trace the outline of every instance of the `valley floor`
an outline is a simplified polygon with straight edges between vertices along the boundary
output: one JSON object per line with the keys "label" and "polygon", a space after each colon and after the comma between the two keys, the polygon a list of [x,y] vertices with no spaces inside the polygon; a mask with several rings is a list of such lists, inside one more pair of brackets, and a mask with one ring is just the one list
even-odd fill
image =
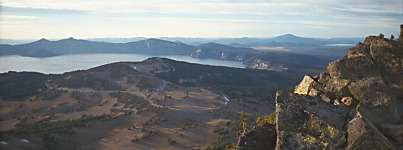
{"label": "valley floor", "polygon": [[89,88],[78,88],[64,87],[54,81],[46,81],[47,92],[57,95],[48,99],[38,95],[19,101],[0,100],[0,112],[2,116],[0,124],[1,135],[0,140],[0,149],[124,149],[194,149],[205,148],[212,145],[221,138],[226,139],[230,142],[235,142],[239,115],[242,111],[252,114],[261,115],[268,114],[272,111],[268,104],[249,103],[228,99],[224,95],[200,88],[182,87],[157,78],[150,77],[150,87],[145,89],[138,88],[135,84],[130,84],[125,77],[114,81],[124,88],[119,90],[96,90]]}

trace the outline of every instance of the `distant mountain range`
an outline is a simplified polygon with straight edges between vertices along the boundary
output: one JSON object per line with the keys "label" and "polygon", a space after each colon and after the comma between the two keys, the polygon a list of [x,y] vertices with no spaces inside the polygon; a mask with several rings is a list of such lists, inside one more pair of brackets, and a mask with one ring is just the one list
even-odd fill
{"label": "distant mountain range", "polygon": [[114,43],[98,42],[85,40],[81,40],[72,38],[65,39],[56,41],[51,41],[44,39],[39,40],[31,43],[15,45],[0,45],[0,55],[16,55],[36,57],[45,57],[61,55],[70,54],[100,53],[134,53],[143,54],[164,55],[168,54],[173,55],[190,55],[195,49],[195,47],[180,43],[171,42],[157,39],[148,39],[135,42],[121,43]]}
{"label": "distant mountain range", "polygon": [[37,41],[25,44],[12,45],[2,44],[0,46],[0,55],[17,55],[33,57],[48,57],[60,55],[71,54],[105,53],[134,53],[138,54],[161,55],[189,55],[189,56],[193,53],[202,51],[206,53],[217,53],[223,51],[233,52],[246,51],[255,51],[251,48],[234,47],[211,42],[209,43],[203,44],[196,46],[187,45],[180,42],[173,42],[164,40],[156,39],[149,39],[141,40],[136,42],[120,43],[112,43],[92,41],[70,38],[65,39],[54,41],[50,41],[46,39],[41,39]]}
{"label": "distant mountain range", "polygon": [[[234,38],[192,38],[170,37],[162,37],[158,39],[174,42],[178,42],[179,41],[186,44],[196,46],[202,44],[211,42],[226,45],[240,47],[245,47],[268,46],[302,46],[300,45],[309,46],[324,46],[330,44],[355,44],[359,42],[362,42],[364,38],[315,38],[301,37],[291,34],[280,35],[280,36],[264,38],[252,38],[248,37]],[[100,38],[96,39],[88,39],[90,40],[106,42],[122,43],[131,41],[143,40],[147,38]]]}
{"label": "distant mountain range", "polygon": [[[190,55],[204,57],[213,57],[214,53],[222,51],[253,51],[253,49],[248,47],[283,47],[303,49],[306,47],[322,47],[326,45],[345,44],[350,45],[358,43],[361,39],[355,38],[344,38],[324,39],[300,37],[290,34],[283,35],[272,38],[232,38],[218,39],[196,38],[164,38],[156,39],[134,38],[103,38],[87,40],[83,40],[71,38],[53,41],[43,39],[29,43],[13,45],[9,44],[0,44],[0,55],[18,55],[36,57],[45,57],[69,54],[98,53],[133,53],[159,55]],[[9,42],[13,43],[13,41],[1,39],[1,41]],[[202,50],[204,54],[200,54],[200,51],[196,52],[198,50]],[[294,51],[298,53],[305,53],[303,52]]]}
{"label": "distant mountain range", "polygon": [[[70,54],[112,53],[120,53],[145,54],[154,56],[169,55],[181,55],[190,56],[196,58],[218,59],[242,61],[246,67],[256,69],[278,70],[279,71],[290,69],[306,68],[321,69],[331,60],[339,58],[349,48],[345,46],[324,46],[328,44],[339,43],[335,41],[343,41],[343,44],[356,43],[357,39],[320,39],[299,37],[291,34],[288,34],[276,37],[264,39],[252,38],[243,38],[221,39],[213,40],[217,42],[210,42],[196,45],[184,44],[196,39],[204,43],[208,39],[174,38],[150,39],[142,39],[134,42],[118,43],[113,43],[98,41],[94,41],[71,38],[53,41],[42,39],[30,43],[13,45],[5,44],[0,44],[0,56],[11,55],[17,55],[31,57],[49,57]],[[276,50],[267,50],[248,48],[252,46],[262,47],[270,49],[280,49],[280,51]],[[313,66],[312,62],[316,62],[317,66]],[[223,43],[233,43],[231,44],[221,44]]]}
{"label": "distant mountain range", "polygon": [[[174,42],[179,42],[190,45],[196,46],[202,44],[211,42],[216,43],[233,46],[239,45],[243,45],[243,47],[266,46],[274,44],[286,46],[290,44],[301,44],[308,45],[313,44],[313,45],[336,44],[355,44],[360,41],[362,42],[364,38],[315,38],[301,37],[291,34],[283,34],[285,35],[275,36],[277,37],[257,38],[244,37],[238,38],[201,38],[167,37],[161,37],[157,39],[164,40]],[[90,38],[85,40],[98,42],[117,43],[123,43],[134,42],[149,39],[144,37],[136,37],[134,38]],[[35,41],[34,39],[29,40],[25,39],[24,40],[6,39],[0,39],[0,44],[8,44],[12,45],[21,44],[27,43]],[[57,38],[52,40],[58,40]]]}

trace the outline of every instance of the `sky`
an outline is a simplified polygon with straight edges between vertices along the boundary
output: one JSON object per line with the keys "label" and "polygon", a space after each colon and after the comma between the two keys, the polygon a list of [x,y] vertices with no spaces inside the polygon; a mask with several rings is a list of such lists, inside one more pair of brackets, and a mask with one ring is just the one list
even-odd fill
{"label": "sky", "polygon": [[256,37],[271,37],[286,34],[293,34],[298,36],[327,38],[334,37],[364,37],[370,35],[378,35],[382,32],[386,36],[394,34],[396,38],[399,33],[399,25],[403,23],[403,0],[244,0],[145,0],[0,0],[0,39],[36,39],[43,38],[58,39],[71,37],[80,38],[103,38],[107,37],[116,38],[143,37]]}

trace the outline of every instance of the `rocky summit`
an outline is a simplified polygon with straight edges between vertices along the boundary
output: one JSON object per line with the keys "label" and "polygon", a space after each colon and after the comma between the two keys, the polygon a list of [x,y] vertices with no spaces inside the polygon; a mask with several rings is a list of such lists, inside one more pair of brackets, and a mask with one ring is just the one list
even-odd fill
{"label": "rocky summit", "polygon": [[[399,39],[396,41],[392,39],[385,39],[383,35],[367,37],[363,43],[359,43],[348,51],[346,56],[342,59],[330,63],[327,68],[328,72],[324,72],[318,75],[313,77],[306,75],[298,86],[295,87],[294,93],[286,93],[279,91],[276,95],[276,134],[277,137],[275,146],[266,147],[266,149],[403,149],[403,39],[403,25],[400,26],[401,31]],[[249,133],[249,135],[261,135],[257,134]],[[240,139],[246,140],[247,136]],[[240,145],[238,148],[243,149]]]}

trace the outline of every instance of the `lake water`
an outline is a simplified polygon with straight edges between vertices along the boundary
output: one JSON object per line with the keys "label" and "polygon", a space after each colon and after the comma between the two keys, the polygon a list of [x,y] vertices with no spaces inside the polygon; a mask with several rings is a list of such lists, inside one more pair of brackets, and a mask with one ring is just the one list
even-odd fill
{"label": "lake water", "polygon": [[56,74],[77,70],[87,69],[106,64],[123,61],[134,61],[132,62],[141,61],[153,57],[162,57],[171,59],[179,61],[183,61],[193,63],[210,65],[215,66],[224,66],[238,68],[245,68],[241,61],[233,61],[213,59],[203,59],[193,58],[189,56],[179,55],[153,56],[149,55],[135,54],[80,54],[78,55],[65,55],[53,57],[41,58],[28,57],[18,56],[0,56],[0,73],[11,71],[32,71],[36,72]]}
{"label": "lake water", "polygon": [[352,47],[356,45],[357,44],[346,44],[341,43],[337,44],[328,44],[324,46],[351,46]]}

